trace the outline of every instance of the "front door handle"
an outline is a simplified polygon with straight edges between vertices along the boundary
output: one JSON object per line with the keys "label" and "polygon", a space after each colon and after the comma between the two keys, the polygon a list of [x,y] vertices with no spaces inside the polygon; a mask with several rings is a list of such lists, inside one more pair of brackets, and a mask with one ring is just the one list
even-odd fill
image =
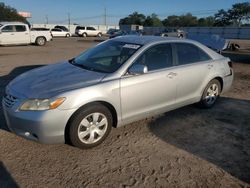
{"label": "front door handle", "polygon": [[208,65],[208,69],[210,69],[214,66],[211,64],[210,64]]}
{"label": "front door handle", "polygon": [[177,76],[177,73],[173,72],[171,72],[166,76],[169,78],[174,78],[172,77]]}

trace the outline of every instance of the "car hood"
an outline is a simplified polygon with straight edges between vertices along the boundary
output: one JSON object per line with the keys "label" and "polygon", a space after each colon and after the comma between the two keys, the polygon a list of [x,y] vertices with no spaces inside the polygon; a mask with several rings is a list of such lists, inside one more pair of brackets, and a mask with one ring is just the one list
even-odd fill
{"label": "car hood", "polygon": [[63,92],[71,90],[76,89],[82,88],[100,82],[104,78],[106,74],[104,73],[95,72],[80,68],[73,65],[67,62],[60,63],[46,66],[29,71],[15,78],[8,86],[9,90],[11,90],[18,95],[20,95],[26,98],[48,98],[53,97]]}

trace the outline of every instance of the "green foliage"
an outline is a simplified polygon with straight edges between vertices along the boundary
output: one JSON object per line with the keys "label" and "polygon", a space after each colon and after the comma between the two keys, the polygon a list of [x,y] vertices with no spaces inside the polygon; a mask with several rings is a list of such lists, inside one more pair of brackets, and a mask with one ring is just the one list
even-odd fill
{"label": "green foliage", "polygon": [[229,13],[230,18],[234,24],[240,26],[242,23],[242,21],[248,21],[250,18],[250,3],[248,2],[244,2],[246,3],[237,3],[232,6],[232,7],[233,8],[228,10],[228,15]]}
{"label": "green foliage", "polygon": [[240,25],[244,26],[248,25],[247,21],[248,22],[250,18],[250,5],[249,1],[244,3],[237,3],[233,5],[231,9],[227,10],[222,9],[220,10],[213,16],[206,17],[202,18],[198,18],[194,16],[190,13],[188,13],[184,15],[176,16],[178,15],[171,15],[161,21],[157,15],[153,13],[149,16],[146,16],[137,12],[135,12],[127,17],[124,18],[120,20],[119,24],[122,25],[129,25],[133,24],[147,26],[158,26],[175,27],[179,27],[202,26],[209,26],[207,27],[216,26],[224,26],[235,25],[240,26]]}
{"label": "green foliage", "polygon": [[130,24],[143,25],[144,23],[146,18],[145,15],[141,14],[137,13],[139,12],[135,12],[129,15],[129,16],[122,19],[120,19],[119,24],[120,25],[132,25]]}
{"label": "green foliage", "polygon": [[13,8],[9,6],[7,6],[2,2],[0,2],[0,21],[16,21],[27,22],[25,18],[21,16],[17,13],[16,9]]}
{"label": "green foliage", "polygon": [[151,16],[147,16],[143,24],[144,26],[148,26],[159,27],[163,26],[162,22],[161,21],[157,15],[153,13]]}

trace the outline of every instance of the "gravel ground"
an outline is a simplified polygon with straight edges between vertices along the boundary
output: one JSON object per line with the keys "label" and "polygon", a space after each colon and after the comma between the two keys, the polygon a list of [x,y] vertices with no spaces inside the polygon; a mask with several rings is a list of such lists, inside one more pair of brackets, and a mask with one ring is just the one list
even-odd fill
{"label": "gravel ground", "polygon": [[[5,130],[6,124],[0,107],[0,157],[0,187],[112,187],[233,187],[250,187],[250,85],[250,56],[248,52],[243,63],[234,63],[235,79],[232,90],[222,96],[214,108],[207,110],[202,110],[192,105],[154,117],[139,121],[118,129],[114,129],[104,143],[92,149],[86,150],[81,150],[68,145],[44,145],[23,139]],[[56,39],[44,47],[30,46],[0,47],[0,97],[2,97],[4,88],[9,81],[19,74],[35,67],[56,62],[73,57],[82,51],[97,43],[90,39],[70,38],[72,39]],[[226,55],[235,56],[227,53]]]}

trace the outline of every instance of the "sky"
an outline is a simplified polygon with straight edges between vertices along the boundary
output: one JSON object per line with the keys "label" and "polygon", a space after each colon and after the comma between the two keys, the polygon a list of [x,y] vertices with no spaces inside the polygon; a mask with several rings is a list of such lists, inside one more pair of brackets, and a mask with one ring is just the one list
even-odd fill
{"label": "sky", "polygon": [[2,2],[20,11],[26,11],[31,12],[32,18],[27,19],[32,23],[46,23],[46,16],[48,19],[48,23],[68,23],[68,16],[71,20],[71,23],[86,24],[104,24],[105,6],[106,8],[106,20],[108,25],[118,25],[120,19],[136,11],[143,14],[148,15],[155,13],[162,19],[174,14],[179,15],[184,14],[189,12],[198,17],[203,17],[212,15],[220,9],[229,9],[234,4],[249,1],[247,0],[122,0],[58,0],[3,0],[5,1],[0,0]]}

